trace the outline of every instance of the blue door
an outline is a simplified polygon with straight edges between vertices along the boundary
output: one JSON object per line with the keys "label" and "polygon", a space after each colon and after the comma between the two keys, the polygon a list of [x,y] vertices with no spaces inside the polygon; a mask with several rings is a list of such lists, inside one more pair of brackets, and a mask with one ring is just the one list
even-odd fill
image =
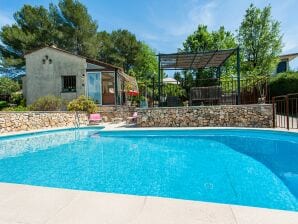
{"label": "blue door", "polygon": [[102,104],[101,84],[101,73],[99,72],[93,72],[91,73],[87,73],[87,93],[88,97],[89,97],[94,100],[97,104]]}

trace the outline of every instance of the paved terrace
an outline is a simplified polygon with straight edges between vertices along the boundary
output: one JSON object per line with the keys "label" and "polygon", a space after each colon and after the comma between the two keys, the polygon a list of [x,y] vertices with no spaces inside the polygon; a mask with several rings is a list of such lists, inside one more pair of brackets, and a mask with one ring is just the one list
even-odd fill
{"label": "paved terrace", "polygon": [[23,185],[0,183],[0,224],[78,224],[96,224],[100,223],[105,224],[163,224],[172,224],[177,223],[190,224],[298,224],[298,212],[292,212],[276,210],[212,203],[182,200],[162,198],[125,195],[71,190]]}

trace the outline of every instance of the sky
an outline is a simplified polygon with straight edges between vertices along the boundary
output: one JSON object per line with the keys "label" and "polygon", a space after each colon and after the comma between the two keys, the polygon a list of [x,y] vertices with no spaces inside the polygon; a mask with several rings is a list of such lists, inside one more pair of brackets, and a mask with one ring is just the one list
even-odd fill
{"label": "sky", "polygon": [[[136,35],[138,39],[144,41],[148,44],[158,53],[172,53],[177,51],[182,45],[187,36],[194,32],[199,24],[204,24],[208,26],[209,30],[216,30],[223,25],[226,29],[235,33],[239,27],[244,16],[246,8],[252,3],[258,7],[262,8],[270,4],[272,7],[272,15],[274,19],[281,22],[281,32],[283,35],[283,53],[294,53],[298,52],[298,25],[297,20],[298,0],[204,0],[104,0],[81,0],[82,3],[87,6],[89,12],[97,22],[101,31],[105,30],[109,32],[118,29],[127,29]],[[0,28],[4,25],[13,23],[13,13],[21,8],[23,4],[40,5],[48,6],[50,2],[57,3],[57,0],[43,0],[39,1],[33,0],[0,0]],[[290,64],[291,68],[298,70],[298,58]]]}

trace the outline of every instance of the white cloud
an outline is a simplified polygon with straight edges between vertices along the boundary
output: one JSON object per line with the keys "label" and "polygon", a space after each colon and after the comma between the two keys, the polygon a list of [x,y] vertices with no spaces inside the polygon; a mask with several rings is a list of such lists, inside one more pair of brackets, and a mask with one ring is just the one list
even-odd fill
{"label": "white cloud", "polygon": [[214,2],[216,1],[211,1],[206,4],[201,6],[198,1],[194,1],[193,4],[193,6],[188,15],[189,18],[192,23],[199,24],[204,24],[210,26],[214,25],[214,13],[217,6],[218,5]]}
{"label": "white cloud", "polygon": [[298,34],[286,34],[288,35],[284,35],[283,40],[284,43],[283,52],[288,53],[294,51],[298,51],[298,41],[297,43],[298,38]]}
{"label": "white cloud", "polygon": [[161,30],[163,35],[170,37],[176,37],[188,35],[196,29],[199,24],[204,24],[208,26],[214,25],[214,15],[216,11],[217,6],[218,6],[215,0],[208,1],[206,4],[202,4],[199,0],[193,0],[189,1],[185,1],[184,5],[179,5],[179,9],[169,9],[174,13],[165,13],[162,18],[156,14],[156,10],[152,6],[148,8],[148,20],[156,27]]}
{"label": "white cloud", "polygon": [[214,12],[217,6],[217,5],[214,1],[210,1],[206,4],[202,5],[197,1],[193,1],[188,5],[189,11],[185,19],[180,23],[175,23],[178,21],[173,21],[173,23],[169,26],[168,27],[168,31],[170,35],[177,36],[187,35],[194,31],[200,23],[209,26],[215,25],[214,24]]}
{"label": "white cloud", "polygon": [[2,11],[0,11],[0,27],[4,26],[5,25],[9,25],[13,23],[14,21],[12,17],[13,16],[10,16],[4,12]]}

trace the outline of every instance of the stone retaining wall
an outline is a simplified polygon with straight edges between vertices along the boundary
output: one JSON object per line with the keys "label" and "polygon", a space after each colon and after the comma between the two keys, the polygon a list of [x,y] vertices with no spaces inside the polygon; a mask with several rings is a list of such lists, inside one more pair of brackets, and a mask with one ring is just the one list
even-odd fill
{"label": "stone retaining wall", "polygon": [[113,121],[114,118],[120,118],[124,121],[129,117],[131,117],[133,113],[136,109],[135,107],[131,107],[117,106],[119,107],[111,106],[101,106],[99,112],[102,117],[104,122],[109,122]]}
{"label": "stone retaining wall", "polygon": [[272,104],[257,104],[255,105],[231,105],[209,106],[186,107],[164,108],[160,108],[138,109],[138,115],[137,126],[140,127],[209,127],[245,127],[268,128],[273,127],[272,110]]}
{"label": "stone retaining wall", "polygon": [[[76,123],[76,117],[75,112],[0,112],[0,134],[9,132],[22,131],[41,129],[47,128],[68,127],[74,127]],[[88,117],[86,113],[78,113],[80,125],[83,126],[88,124]]]}

